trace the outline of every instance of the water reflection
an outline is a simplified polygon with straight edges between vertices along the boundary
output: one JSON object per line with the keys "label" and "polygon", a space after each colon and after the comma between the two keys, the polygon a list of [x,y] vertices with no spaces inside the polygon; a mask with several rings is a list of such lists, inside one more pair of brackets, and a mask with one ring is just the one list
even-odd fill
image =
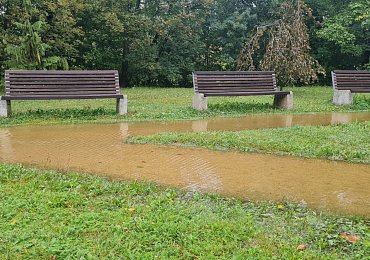
{"label": "water reflection", "polygon": [[[356,214],[370,218],[370,165],[350,164],[320,160],[308,160],[296,158],[254,154],[245,154],[233,152],[217,152],[200,149],[193,149],[148,145],[131,145],[123,142],[130,135],[138,135],[169,131],[195,131],[252,129],[258,127],[282,127],[300,124],[312,124],[315,115],[289,116],[278,116],[253,116],[241,119],[230,119],[200,120],[192,122],[162,123],[128,123],[96,125],[26,126],[0,129],[0,161],[12,163],[21,163],[65,170],[77,170],[119,179],[139,179],[153,181],[161,184],[182,187],[189,190],[219,192],[225,195],[254,200],[275,200],[288,199],[298,202],[304,201],[311,207],[333,212]],[[316,121],[322,124],[340,123],[356,120],[369,120],[370,114],[344,114],[343,116],[321,115]]]}
{"label": "water reflection", "polygon": [[278,128],[296,126],[323,125],[331,125],[361,121],[366,121],[370,120],[370,113],[330,113],[326,114],[312,114],[290,115],[254,115],[238,118],[219,118],[189,121],[172,122],[128,123],[129,134],[134,135],[147,135],[156,133],[174,131],[172,132],[185,131],[201,132],[208,131],[235,131],[268,128]]}

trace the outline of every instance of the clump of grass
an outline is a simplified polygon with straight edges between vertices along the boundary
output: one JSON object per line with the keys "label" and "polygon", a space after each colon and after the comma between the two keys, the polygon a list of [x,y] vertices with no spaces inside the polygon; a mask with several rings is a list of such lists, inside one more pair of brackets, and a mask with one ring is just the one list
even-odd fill
{"label": "clump of grass", "polygon": [[[226,199],[214,194],[192,193],[171,188],[162,188],[154,184],[135,181],[124,182],[112,181],[103,178],[73,173],[65,174],[53,171],[44,171],[17,166],[0,164],[0,182],[1,186],[0,201],[0,258],[5,259],[76,258],[198,258],[202,259],[217,258],[258,259],[274,258],[285,259],[300,258],[313,259],[366,258],[370,246],[366,220],[356,217],[336,217],[316,213],[301,205],[284,202],[279,203],[263,202],[244,202],[233,199]],[[344,233],[358,237],[359,241],[353,243],[342,237]],[[296,250],[299,244],[305,244],[306,250],[302,251]]]}
{"label": "clump of grass", "polygon": [[356,162],[370,163],[370,140],[369,138],[370,122],[356,122],[356,123],[331,126],[297,126],[289,128],[266,129],[235,132],[213,132],[191,133],[162,133],[150,136],[139,136],[131,137],[127,142],[136,143],[145,143],[172,144],[190,146],[197,146],[219,150],[236,150],[244,152],[257,152],[281,154],[285,154],[297,156],[323,158],[335,160],[342,160]]}
{"label": "clump of grass", "polygon": [[370,98],[364,95],[355,95],[353,103],[353,108],[359,110],[370,110]]}

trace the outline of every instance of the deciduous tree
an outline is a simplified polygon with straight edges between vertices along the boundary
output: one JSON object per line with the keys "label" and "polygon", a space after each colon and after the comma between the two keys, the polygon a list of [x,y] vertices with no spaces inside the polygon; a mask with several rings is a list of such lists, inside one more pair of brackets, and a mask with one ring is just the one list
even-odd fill
{"label": "deciduous tree", "polygon": [[280,5],[277,14],[279,18],[271,24],[263,26],[257,28],[253,36],[248,40],[239,57],[238,66],[238,70],[271,70],[275,71],[280,82],[280,86],[299,83],[308,84],[317,80],[319,74],[324,72],[322,67],[310,54],[309,37],[305,23],[305,17],[312,15],[310,10],[303,1],[287,0]]}

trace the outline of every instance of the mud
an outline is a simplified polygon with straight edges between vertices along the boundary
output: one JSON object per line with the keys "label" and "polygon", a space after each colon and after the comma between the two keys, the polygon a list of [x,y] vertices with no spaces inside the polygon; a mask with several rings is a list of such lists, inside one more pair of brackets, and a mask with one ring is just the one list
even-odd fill
{"label": "mud", "polygon": [[[130,123],[95,125],[30,126],[7,128],[0,128],[0,162],[19,163],[69,171],[73,170],[111,177],[115,179],[138,179],[156,182],[160,184],[181,187],[188,190],[214,192],[249,200],[279,200],[286,199],[297,202],[302,202],[315,209],[342,214],[352,214],[370,217],[370,165],[351,164],[321,160],[313,160],[267,155],[209,151],[202,149],[192,149],[147,145],[136,145],[124,144],[128,135],[139,135],[167,131],[235,130],[272,127],[283,127],[297,124],[308,125],[315,115],[292,116],[274,116],[253,116],[241,119],[221,119],[206,121],[167,123]],[[370,114],[343,114],[339,116],[322,116],[316,119],[315,124],[328,124],[358,120],[369,120]]]}

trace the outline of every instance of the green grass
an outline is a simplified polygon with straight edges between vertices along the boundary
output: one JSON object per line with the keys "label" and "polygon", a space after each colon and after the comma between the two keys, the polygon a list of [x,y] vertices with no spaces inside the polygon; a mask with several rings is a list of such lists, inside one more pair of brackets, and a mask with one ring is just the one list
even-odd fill
{"label": "green grass", "polygon": [[370,129],[370,121],[349,124],[332,126],[297,126],[289,128],[250,130],[235,132],[231,132],[227,131],[223,132],[179,133],[162,133],[149,136],[140,136],[130,137],[129,142],[134,143],[142,143],[173,144],[187,146],[198,146],[218,150],[236,150],[244,152],[257,152],[279,154],[291,155],[303,157],[310,157],[357,162],[370,163],[370,141],[369,137]]}
{"label": "green grass", "polygon": [[122,89],[122,93],[127,94],[129,102],[129,114],[124,116],[115,115],[115,100],[111,99],[85,100],[68,100],[26,101],[13,101],[12,106],[13,116],[10,118],[0,118],[0,126],[8,126],[20,124],[41,124],[64,123],[93,122],[102,122],[156,120],[179,120],[194,119],[214,117],[236,117],[254,113],[299,113],[322,112],[343,112],[366,111],[370,111],[370,101],[369,96],[364,94],[355,96],[355,101],[353,106],[335,106],[331,103],[332,91],[331,87],[299,87],[291,89],[294,93],[294,108],[291,112],[273,108],[272,104],[273,96],[237,97],[213,97],[209,98],[209,107],[208,111],[200,112],[191,108],[193,90],[189,88],[158,88],[136,87],[138,88]]}
{"label": "green grass", "polygon": [[[367,220],[354,217],[338,217],[316,213],[300,205],[283,202],[279,203],[265,202],[253,203],[224,198],[213,194],[187,193],[177,189],[162,188],[153,184],[134,181],[124,182],[112,181],[102,178],[74,173],[64,174],[59,172],[25,168],[26,167],[0,164],[0,259],[96,259],[138,258],[143,259],[163,258],[182,259],[303,259],[365,259],[370,249],[370,238]],[[356,235],[361,239],[356,243],[351,243],[342,237],[341,233]],[[307,249],[303,251],[297,250],[297,245],[305,244]]]}
{"label": "green grass", "polygon": [[[31,169],[21,166],[0,164],[0,259],[46,259],[61,258],[106,259],[129,258],[150,259],[154,258],[191,259],[271,259],[365,259],[370,248],[369,220],[353,217],[331,216],[312,211],[304,206],[286,202],[244,202],[214,194],[204,194],[188,192],[172,188],[164,188],[151,183],[132,181],[120,182],[88,175]],[[370,98],[366,95],[356,95],[354,106],[335,106],[331,104],[332,89],[328,87],[304,87],[293,89],[295,108],[291,112],[272,108],[273,97],[263,96],[257,97],[209,98],[209,110],[202,112],[191,109],[192,89],[178,88],[135,88],[121,90],[129,99],[129,114],[124,116],[115,115],[115,100],[16,101],[12,102],[13,116],[9,118],[0,118],[0,128],[22,124],[41,124],[159,120],[182,120],[215,117],[237,117],[249,114],[272,113],[349,112],[370,111]],[[238,132],[168,133],[146,137],[137,137],[129,141],[143,143],[148,142],[202,146],[215,149],[265,152],[369,163],[369,122],[345,125],[318,127],[295,127],[283,129],[268,129]],[[360,237],[360,241],[355,244],[347,241],[341,236],[342,232]],[[299,244],[307,245],[307,249],[303,251],[296,250]]]}

